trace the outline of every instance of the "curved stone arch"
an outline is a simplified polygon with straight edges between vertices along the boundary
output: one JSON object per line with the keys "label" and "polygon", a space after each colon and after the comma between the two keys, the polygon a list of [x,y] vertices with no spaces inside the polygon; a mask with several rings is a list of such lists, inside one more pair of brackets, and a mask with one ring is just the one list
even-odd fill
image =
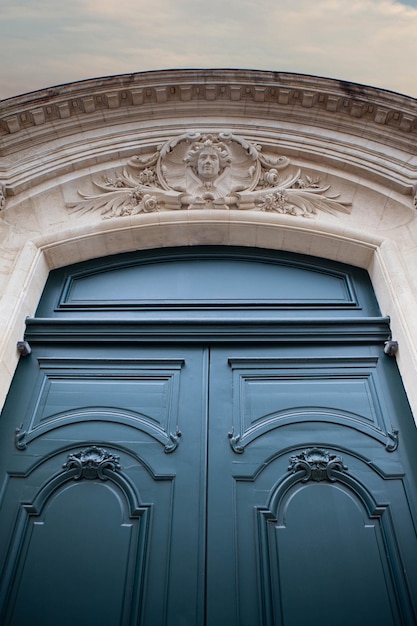
{"label": "curved stone arch", "polygon": [[[394,337],[402,343],[398,361],[411,404],[417,407],[417,394],[414,389],[413,376],[416,367],[413,337],[413,320],[406,317],[405,310],[411,307],[413,298],[407,294],[407,279],[401,271],[401,263],[393,241],[338,224],[311,226],[288,216],[270,216],[263,213],[244,213],[237,211],[184,211],[172,213],[160,213],[136,216],[91,224],[55,233],[26,243],[17,262],[15,272],[18,278],[23,278],[18,299],[11,294],[10,302],[13,306],[6,340],[7,350],[3,353],[5,361],[2,383],[6,394],[13,372],[8,363],[12,359],[17,362],[15,344],[23,337],[25,317],[33,315],[50,270],[77,262],[135,250],[190,245],[239,245],[288,251],[325,258],[361,267],[368,270],[383,314],[390,315]],[[395,298],[395,293],[403,293],[402,299]],[[414,332],[417,337],[417,327]]]}

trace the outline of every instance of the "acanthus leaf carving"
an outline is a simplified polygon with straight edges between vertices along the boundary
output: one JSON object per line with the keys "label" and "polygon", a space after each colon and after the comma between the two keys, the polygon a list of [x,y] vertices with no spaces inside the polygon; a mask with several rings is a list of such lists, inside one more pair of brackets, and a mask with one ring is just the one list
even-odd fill
{"label": "acanthus leaf carving", "polygon": [[342,457],[332,454],[328,451],[320,448],[309,448],[296,455],[290,456],[288,470],[295,474],[298,471],[303,471],[305,476],[301,479],[303,483],[312,480],[318,482],[325,480],[333,482],[338,478],[332,473],[335,471],[342,472],[348,469],[344,464]]}
{"label": "acanthus leaf carving", "polygon": [[182,434],[178,427],[177,428],[175,432],[176,433],[170,433],[169,435],[170,443],[167,443],[164,447],[164,451],[167,455],[175,451],[179,445]]}
{"label": "acanthus leaf carving", "polygon": [[230,444],[232,450],[237,454],[243,454],[244,450],[244,446],[240,444],[241,440],[241,436],[240,435],[236,435],[234,434],[234,430],[232,427],[232,431],[228,433],[229,444]]}
{"label": "acanthus leaf carving", "polygon": [[201,209],[231,209],[273,212],[309,218],[315,217],[320,210],[333,214],[349,212],[349,203],[339,200],[337,195],[328,194],[331,185],[321,185],[320,181],[293,167],[287,157],[262,154],[262,146],[226,131],[210,134],[191,131],[163,143],[154,153],[147,156],[133,156],[127,162],[125,167],[112,178],[108,177],[92,181],[99,192],[92,194],[85,194],[79,191],[81,201],[67,205],[77,211],[86,212],[100,210],[104,219],[159,211]]}
{"label": "acanthus leaf carving", "polygon": [[6,186],[4,183],[0,182],[0,211],[5,208],[6,202]]}
{"label": "acanthus leaf carving", "polygon": [[22,450],[26,449],[27,445],[27,442],[25,441],[26,433],[27,435],[26,430],[23,430],[23,428],[17,428],[15,431],[15,445],[18,450]]}
{"label": "acanthus leaf carving", "polygon": [[90,446],[87,449],[68,455],[66,463],[63,464],[63,468],[68,471],[76,469],[75,480],[79,480],[83,478],[89,480],[96,480],[94,479],[106,480],[107,476],[103,472],[105,470],[116,471],[121,469],[119,461],[119,456],[111,454],[106,450],[97,446]]}
{"label": "acanthus leaf carving", "polygon": [[387,439],[386,443],[385,448],[388,452],[393,452],[397,450],[399,443],[399,430],[396,428],[392,426],[392,430],[391,432],[387,432]]}

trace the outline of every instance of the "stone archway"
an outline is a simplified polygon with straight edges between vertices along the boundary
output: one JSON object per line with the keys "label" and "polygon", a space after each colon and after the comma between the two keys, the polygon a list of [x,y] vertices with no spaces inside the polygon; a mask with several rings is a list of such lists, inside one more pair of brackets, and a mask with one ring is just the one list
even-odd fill
{"label": "stone archway", "polygon": [[[414,377],[417,364],[416,277],[413,271],[416,261],[415,209],[413,203],[415,176],[415,100],[370,87],[348,91],[336,81],[281,73],[208,70],[155,72],[87,81],[8,100],[5,107],[1,125],[2,195],[0,213],[2,272],[0,276],[2,332],[1,336],[0,393],[3,402],[18,358],[15,343],[23,337],[25,317],[33,315],[49,269],[75,261],[140,248],[203,244],[245,245],[288,250],[349,262],[369,270],[383,312],[391,317],[393,331],[400,344],[397,359],[413,409],[417,406]],[[253,195],[256,210],[242,210],[233,205],[196,209],[193,203],[182,203],[179,210],[136,213],[136,207],[104,221],[98,212],[70,212],[67,205],[81,200],[77,192],[94,193],[94,181],[101,176],[114,177],[134,157],[147,159],[164,144],[176,149],[175,142],[196,127],[199,132],[214,134],[232,132],[239,140],[241,150],[253,145],[269,158],[285,158],[312,180],[319,179],[343,200],[352,203],[350,212],[331,215],[320,211],[311,220],[282,210],[277,196],[269,208]],[[266,182],[273,187],[274,167],[268,166]],[[165,186],[176,187],[176,180],[169,179]]]}

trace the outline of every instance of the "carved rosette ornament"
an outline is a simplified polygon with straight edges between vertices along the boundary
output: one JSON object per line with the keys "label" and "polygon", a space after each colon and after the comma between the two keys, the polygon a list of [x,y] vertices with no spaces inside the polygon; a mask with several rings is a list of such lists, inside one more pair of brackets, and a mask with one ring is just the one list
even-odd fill
{"label": "carved rosette ornament", "polygon": [[93,195],[78,192],[83,200],[67,205],[77,211],[85,212],[100,210],[103,218],[118,217],[159,211],[205,209],[226,209],[253,210],[286,214],[308,218],[316,216],[319,210],[334,214],[338,212],[349,213],[349,203],[337,200],[338,195],[328,195],[330,185],[322,186],[319,180],[302,174],[301,170],[293,166],[287,157],[263,154],[261,146],[226,131],[210,134],[192,131],[175,138],[158,147],[157,151],[147,156],[135,156],[128,160],[124,169],[113,176],[93,181],[99,192]]}
{"label": "carved rosette ornament", "polygon": [[85,479],[90,480],[100,479],[105,481],[108,477],[102,471],[107,470],[114,471],[122,469],[119,463],[119,456],[111,454],[104,449],[96,446],[93,446],[76,453],[68,455],[67,460],[63,467],[66,471],[77,470],[74,477],[75,480]]}
{"label": "carved rosette ornament", "polygon": [[302,483],[311,480],[318,482],[325,480],[334,481],[338,478],[332,473],[335,471],[342,472],[348,469],[344,464],[342,458],[323,449],[317,448],[311,448],[303,451],[299,454],[290,457],[288,470],[294,473],[299,471],[303,471],[305,475],[302,479]]}

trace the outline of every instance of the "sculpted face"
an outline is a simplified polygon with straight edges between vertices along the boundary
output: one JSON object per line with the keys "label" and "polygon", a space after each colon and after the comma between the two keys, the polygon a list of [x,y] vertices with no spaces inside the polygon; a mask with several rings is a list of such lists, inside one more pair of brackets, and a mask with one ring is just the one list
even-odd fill
{"label": "sculpted face", "polygon": [[220,168],[220,164],[219,157],[216,151],[212,148],[205,148],[200,152],[197,163],[197,172],[199,177],[205,180],[210,180],[218,176]]}

